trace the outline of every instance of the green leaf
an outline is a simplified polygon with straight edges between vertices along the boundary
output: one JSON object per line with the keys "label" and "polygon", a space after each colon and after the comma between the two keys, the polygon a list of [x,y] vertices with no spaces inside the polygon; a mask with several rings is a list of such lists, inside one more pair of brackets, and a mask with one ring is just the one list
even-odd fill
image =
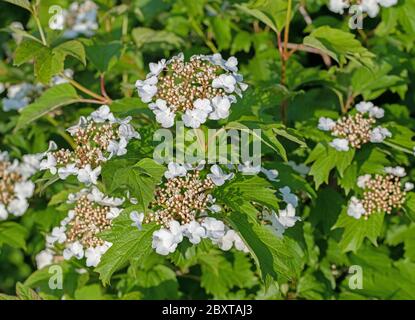
{"label": "green leaf", "polygon": [[269,227],[262,225],[258,222],[256,209],[248,203],[243,204],[239,203],[229,203],[232,207],[233,211],[226,218],[234,230],[238,232],[250,251],[256,263],[261,274],[262,279],[268,286],[273,280],[277,280],[281,277],[285,279],[294,279],[298,277],[301,261],[301,252],[297,243],[287,237],[279,238]]}
{"label": "green leaf", "polygon": [[370,215],[366,221],[362,216],[359,220],[346,214],[347,209],[344,209],[335,225],[333,229],[339,228],[343,228],[344,230],[341,240],[339,245],[343,252],[351,251],[355,252],[359,249],[363,242],[366,237],[375,245],[377,245],[377,238],[381,232],[385,213],[375,213]]}
{"label": "green leaf", "polygon": [[171,47],[177,48],[181,47],[184,43],[184,41],[174,33],[162,30],[162,31],[152,29],[143,27],[139,27],[132,30],[132,36],[134,41],[138,48],[141,48],[146,45],[151,44],[156,44],[167,45]]}
{"label": "green leaf", "polygon": [[17,282],[16,287],[16,293],[20,300],[42,300],[38,294],[32,289],[30,287],[26,286],[19,282]]}
{"label": "green leaf", "polygon": [[67,55],[69,55],[75,58],[81,62],[85,65],[86,65],[85,51],[84,47],[82,43],[76,40],[70,40],[59,45],[53,49],[55,52],[59,52],[66,56]]}
{"label": "green leaf", "polygon": [[216,192],[218,198],[223,198],[225,202],[227,198],[231,198],[234,202],[236,198],[237,199],[241,199],[241,201],[248,201],[253,202],[260,203],[266,206],[271,209],[279,210],[278,199],[275,194],[277,192],[272,188],[272,184],[265,179],[258,176],[253,176],[251,177],[247,177],[235,179],[227,183],[221,188]]}
{"label": "green leaf", "polygon": [[372,59],[376,56],[370,52],[357,40],[353,34],[337,29],[332,28],[328,26],[324,26],[316,29],[308,36],[304,38],[303,43],[306,45],[320,50],[327,54],[343,66],[346,62],[346,60],[350,60],[370,68],[373,64]]}
{"label": "green leaf", "polygon": [[0,223],[0,246],[4,244],[10,245],[15,248],[19,248],[26,249],[26,245],[25,240],[28,235],[27,229],[15,222],[8,221]]}
{"label": "green leaf", "polygon": [[165,171],[165,167],[155,162],[154,160],[146,158],[141,160],[133,166],[127,164],[125,160],[117,160],[110,162],[104,166],[102,174],[104,182],[110,192],[123,188],[127,188],[131,192],[131,196],[137,199],[142,211],[146,211],[148,205],[152,200],[154,196],[154,191],[156,186],[160,181]]}
{"label": "green leaf", "polygon": [[152,245],[152,233],[160,227],[155,224],[147,224],[143,225],[143,229],[140,232],[135,226],[131,226],[131,221],[128,214],[123,212],[120,216],[114,220],[114,226],[112,230],[106,233],[102,238],[109,240],[114,244],[111,247],[103,256],[100,263],[94,270],[100,274],[100,278],[104,285],[109,284],[112,274],[126,265],[131,259],[143,260],[153,252]]}
{"label": "green leaf", "polygon": [[102,43],[96,42],[97,43],[85,41],[86,45],[85,50],[86,50],[86,54],[88,58],[95,67],[102,73],[108,71],[114,64],[121,54],[122,45],[120,41],[115,41]]}
{"label": "green leaf", "polygon": [[31,5],[29,1],[27,0],[4,0],[4,1],[15,5],[25,9],[32,13],[33,13]]}
{"label": "green leaf", "polygon": [[27,106],[22,110],[16,126],[15,131],[19,130],[27,125],[50,112],[60,107],[74,103],[79,102],[80,98],[76,92],[76,90],[69,84],[66,83],[54,86],[44,92],[40,98],[39,98],[33,103]]}
{"label": "green leaf", "polygon": [[14,65],[19,66],[24,63],[28,62],[32,60],[42,53],[45,50],[49,50],[43,44],[33,40],[26,40],[21,42],[21,43],[16,49],[14,56]]}

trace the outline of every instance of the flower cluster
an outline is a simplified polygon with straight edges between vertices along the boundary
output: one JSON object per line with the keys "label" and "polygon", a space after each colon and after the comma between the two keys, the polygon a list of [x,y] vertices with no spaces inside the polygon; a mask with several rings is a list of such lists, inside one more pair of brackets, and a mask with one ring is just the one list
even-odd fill
{"label": "flower cluster", "polygon": [[339,151],[348,151],[350,147],[358,149],[364,144],[369,142],[374,143],[379,143],[383,142],[385,138],[392,136],[389,130],[380,126],[375,127],[376,121],[384,116],[384,109],[374,106],[372,102],[360,102],[356,107],[357,113],[353,115],[350,114],[339,119],[336,122],[329,118],[320,117],[318,127],[319,129],[325,131],[330,131],[333,137],[337,137],[329,144]]}
{"label": "flower cluster", "polygon": [[360,12],[367,13],[369,17],[373,18],[377,16],[380,10],[380,7],[390,7],[396,5],[398,2],[398,0],[330,0],[328,7],[331,11],[336,13],[343,14],[346,9],[353,5],[357,5]]}
{"label": "flower cluster", "polygon": [[76,147],[73,151],[66,149],[56,150],[56,145],[52,144],[52,150],[46,153],[46,158],[41,161],[40,170],[49,170],[53,174],[57,173],[60,179],[65,179],[71,175],[76,175],[79,181],[87,185],[92,184],[96,184],[101,171],[101,164],[109,159],[113,156],[120,156],[127,153],[127,144],[131,139],[140,137],[139,135],[129,123],[132,118],[119,119],[115,118],[108,106],[104,105],[87,117],[81,117],[79,123],[67,130],[75,140]]}
{"label": "flower cluster", "polygon": [[176,113],[180,112],[185,126],[193,128],[197,128],[209,119],[213,120],[226,119],[229,115],[231,104],[237,101],[234,94],[241,96],[247,85],[243,81],[242,75],[238,74],[237,60],[234,56],[225,61],[220,54],[208,55],[195,55],[191,57],[189,62],[185,62],[183,54],[180,54],[167,61],[163,59],[157,63],[150,63],[150,71],[145,80],[137,80],[136,85],[139,95],[144,103],[149,103],[150,109],[154,112],[157,121],[164,127],[168,128],[174,125]]}
{"label": "flower cluster", "polygon": [[186,237],[193,244],[197,244],[206,237],[223,250],[230,250],[234,245],[237,250],[248,251],[240,236],[221,221],[213,217],[209,216],[223,210],[220,206],[215,203],[216,199],[211,194],[214,188],[223,184],[234,177],[234,173],[226,173],[217,165],[211,166],[210,173],[203,176],[201,171],[204,167],[203,163],[195,167],[171,162],[168,166],[163,183],[155,191],[155,198],[149,207],[149,212],[145,218],[144,213],[131,212],[130,216],[134,225],[141,229],[143,223],[155,222],[163,227],[153,233],[152,246],[158,254],[167,255],[175,251],[179,243]]}
{"label": "flower cluster", "polygon": [[362,198],[352,197],[347,210],[348,215],[358,219],[363,215],[366,220],[369,215],[378,212],[385,212],[389,214],[391,213],[393,209],[399,209],[405,201],[406,192],[412,190],[414,186],[411,182],[407,182],[403,185],[401,178],[407,175],[403,167],[386,167],[385,170],[386,175],[381,175],[377,174],[373,176],[368,174],[358,177],[357,186],[363,190],[363,194]]}
{"label": "flower cluster", "polygon": [[98,28],[97,17],[98,6],[92,1],[88,0],[81,2],[72,2],[68,10],[62,10],[62,12],[56,15],[54,20],[53,18],[48,26],[54,30],[65,30],[63,36],[67,38],[74,38],[80,35],[86,36],[88,37],[93,36]]}
{"label": "flower cluster", "polygon": [[23,156],[22,161],[15,160],[11,161],[7,152],[0,152],[0,220],[4,220],[8,218],[9,214],[16,216],[22,216],[26,211],[29,205],[28,200],[33,194],[35,186],[29,179],[39,168],[40,159],[43,155],[27,155]]}
{"label": "flower cluster", "polygon": [[112,225],[112,220],[119,216],[124,199],[110,197],[106,196],[95,187],[89,189],[84,189],[75,194],[70,194],[67,202],[74,205],[73,209],[69,210],[67,216],[60,222],[60,226],[53,228],[52,232],[46,238],[46,249],[39,253],[36,259],[39,269],[51,263],[53,259],[58,253],[62,255],[64,260],[69,260],[74,257],[79,260],[86,258],[86,266],[90,267],[94,267],[98,265],[103,254],[110,248],[112,244],[103,240],[98,237],[98,233],[110,229]]}
{"label": "flower cluster", "polygon": [[[34,84],[27,82],[22,82],[22,83],[10,85],[6,84],[0,84],[0,94],[7,89],[7,93],[6,97],[2,99],[3,110],[6,112],[23,109],[25,107],[29,104],[35,101],[43,93],[46,88],[43,84]],[[49,87],[68,82],[66,79],[56,74],[51,80]],[[72,78],[73,74],[73,70],[69,69],[64,69],[64,75],[69,78]]]}

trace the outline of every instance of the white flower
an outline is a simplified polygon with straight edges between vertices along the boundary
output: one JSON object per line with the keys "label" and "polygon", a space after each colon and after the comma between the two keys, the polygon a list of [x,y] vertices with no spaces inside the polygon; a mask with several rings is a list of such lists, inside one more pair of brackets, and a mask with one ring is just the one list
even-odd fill
{"label": "white flower", "polygon": [[272,210],[271,212],[267,211],[264,211],[263,214],[263,219],[268,221],[271,222],[271,225],[266,227],[269,227],[271,231],[275,233],[277,237],[282,237],[283,233],[285,232],[285,228],[284,227],[279,221],[279,219],[276,213]]}
{"label": "white flower", "polygon": [[132,211],[130,214],[130,219],[134,222],[130,225],[132,226],[136,226],[141,232],[142,228],[142,223],[144,219],[144,214],[143,212],[139,213],[136,211]]}
{"label": "white flower", "polygon": [[127,152],[127,146],[128,142],[126,138],[122,137],[121,137],[119,141],[113,140],[110,141],[108,145],[107,150],[110,154],[109,158],[110,158],[114,155],[119,156],[125,155]]}
{"label": "white flower", "polygon": [[236,72],[238,71],[237,64],[238,66],[238,61],[236,57],[230,56],[224,65],[225,69],[230,71],[232,72]]}
{"label": "white flower", "polygon": [[377,0],[378,4],[384,7],[390,7],[396,5],[398,2],[398,0]]}
{"label": "white flower", "polygon": [[358,112],[362,113],[366,113],[370,111],[374,106],[375,105],[371,102],[368,102],[362,101],[356,105],[355,108],[356,108]]}
{"label": "white flower", "polygon": [[170,229],[161,228],[160,230],[154,232],[152,242],[152,248],[155,249],[158,254],[163,255],[167,255],[175,251],[177,247],[178,243],[179,243],[183,240],[182,230],[180,224],[176,221],[170,221]]}
{"label": "white flower", "polygon": [[167,106],[167,102],[165,100],[161,99],[157,99],[155,103],[150,103],[149,108],[153,111],[156,116],[156,121],[162,125],[162,127],[167,128],[171,127],[174,125],[175,113]]}
{"label": "white flower", "polygon": [[349,149],[349,141],[346,139],[342,139],[337,138],[332,141],[329,145],[336,149],[338,151],[348,151]]}
{"label": "white flower", "polygon": [[378,126],[373,129],[370,134],[370,142],[375,143],[380,143],[384,141],[387,137],[391,137],[392,135],[390,131],[388,129]]}
{"label": "white flower", "polygon": [[407,192],[408,192],[414,189],[414,184],[410,182],[406,182],[404,186],[404,191]]}
{"label": "white flower", "polygon": [[15,198],[9,203],[7,208],[10,213],[16,216],[21,216],[25,213],[29,206],[29,205],[26,199],[24,198]]}
{"label": "white flower", "polygon": [[298,220],[300,220],[300,217],[295,216],[295,207],[291,204],[289,203],[285,209],[281,210],[279,210],[279,215],[277,218],[280,224],[285,228],[293,227]]}
{"label": "white flower", "polygon": [[403,177],[406,176],[406,172],[404,168],[399,166],[395,167],[385,167],[384,171],[389,174],[399,177]]}
{"label": "white flower", "polygon": [[234,245],[237,250],[242,251],[246,253],[250,252],[249,251],[248,247],[246,246],[244,242],[241,238],[237,233],[235,233],[234,238]]}
{"label": "white flower", "polygon": [[332,130],[336,123],[335,121],[329,118],[322,117],[318,119],[320,120],[319,121],[318,128],[319,129],[323,131],[328,131]]}
{"label": "white flower", "polygon": [[369,116],[379,119],[384,117],[384,109],[380,108],[376,106],[375,106],[369,110]]}
{"label": "white flower", "polygon": [[232,75],[225,74],[221,74],[219,77],[215,78],[212,82],[212,87],[215,88],[222,88],[227,93],[231,93],[235,91],[236,81],[235,77]]}
{"label": "white flower", "polygon": [[261,172],[265,174],[268,180],[273,181],[277,181],[277,178],[279,174],[278,170],[274,169],[270,169],[270,170],[267,169],[262,167],[261,170]]}
{"label": "white flower", "polygon": [[206,176],[211,179],[213,183],[217,186],[221,186],[228,180],[232,179],[234,176],[234,174],[233,173],[227,174],[224,173],[221,168],[217,165],[212,165],[210,169],[211,173],[210,173]]}
{"label": "white flower", "polygon": [[213,112],[209,114],[209,119],[214,120],[224,119],[228,117],[229,115],[229,111],[231,104],[231,103],[228,97],[224,96],[215,96],[212,100]]}
{"label": "white flower", "polygon": [[112,220],[118,217],[122,210],[122,209],[115,207],[111,207],[109,211],[107,212],[106,217],[107,219]]}
{"label": "white flower", "polygon": [[298,205],[298,198],[295,194],[291,193],[291,189],[287,186],[284,187],[279,189],[283,197],[283,201],[288,204],[290,204],[294,207],[297,207]]}
{"label": "white flower", "polygon": [[5,204],[0,203],[0,220],[6,220],[8,217],[8,213],[5,206],[3,205]]}
{"label": "white flower", "polygon": [[64,167],[62,167],[58,169],[58,175],[60,179],[65,180],[68,176],[73,175],[77,175],[79,170],[76,166],[76,164],[68,164]]}
{"label": "white flower", "polygon": [[54,227],[50,236],[49,236],[51,241],[47,241],[51,243],[57,242],[61,244],[65,242],[67,238],[65,233],[66,229],[65,227]]}
{"label": "white flower", "polygon": [[79,130],[87,127],[88,123],[87,119],[85,117],[81,116],[79,119],[78,124],[75,125],[65,130],[71,134],[71,136],[74,136]]}
{"label": "white flower", "polygon": [[194,109],[187,109],[183,115],[182,118],[183,122],[186,127],[195,128],[199,128],[201,124],[205,123],[207,119],[208,115],[209,114],[203,111],[204,110]]}
{"label": "white flower", "polygon": [[172,162],[171,161],[168,165],[168,169],[164,174],[165,178],[170,179],[177,177],[181,177],[186,175],[187,173],[186,167],[178,163]]}
{"label": "white flower", "polygon": [[362,12],[367,12],[368,16],[372,18],[376,17],[378,14],[380,10],[377,0],[362,0],[360,5],[359,7],[361,8]]}
{"label": "white flower", "polygon": [[51,153],[47,153],[46,157],[48,157],[40,162],[40,170],[49,170],[51,174],[55,175],[57,171],[56,166],[57,165],[56,158]]}
{"label": "white flower", "polygon": [[92,170],[91,166],[92,165],[88,164],[84,167],[85,168],[79,169],[77,177],[79,181],[79,182],[83,183],[87,185],[93,184],[97,184],[97,180],[101,172],[101,167],[99,166],[96,168]]}
{"label": "white flower", "polygon": [[152,75],[157,76],[159,75],[162,70],[166,67],[166,61],[164,58],[157,63],[150,63],[149,66],[150,71]]}
{"label": "white flower", "polygon": [[366,213],[366,212],[360,200],[355,197],[352,197],[348,207],[347,212],[348,215],[357,219],[359,219],[362,215]]}
{"label": "white flower", "polygon": [[191,222],[183,226],[183,232],[184,236],[186,236],[192,244],[196,244],[200,243],[201,239],[205,237],[206,235],[206,230],[196,221],[191,221]]}
{"label": "white flower", "polygon": [[128,141],[134,138],[137,139],[141,138],[140,137],[140,134],[134,130],[133,126],[129,124],[125,123],[123,123],[119,126],[118,131],[118,133],[120,137],[124,138]]}
{"label": "white flower", "polygon": [[221,250],[226,251],[230,250],[234,244],[236,233],[234,230],[228,230],[224,236],[219,239],[218,238],[217,244]]}
{"label": "white flower", "polygon": [[343,14],[344,13],[344,9],[348,8],[350,4],[349,4],[348,0],[330,0],[329,5],[329,10],[335,13]]}
{"label": "white flower", "polygon": [[19,182],[15,183],[14,187],[14,191],[18,198],[30,198],[33,194],[35,187],[34,183],[30,181],[21,181],[23,182]]}
{"label": "white flower", "polygon": [[286,163],[293,169],[293,170],[297,172],[301,175],[304,176],[308,174],[310,170],[310,167],[309,167],[304,164],[298,164],[291,160]]}
{"label": "white flower", "polygon": [[75,257],[79,260],[83,258],[84,256],[84,250],[82,244],[78,241],[66,245],[68,246],[64,249],[63,254],[64,259],[67,260],[72,259],[70,258]]}
{"label": "white flower", "polygon": [[86,264],[87,267],[96,267],[99,263],[101,259],[102,255],[102,253],[99,247],[94,248],[90,247],[85,250]]}
{"label": "white flower", "polygon": [[108,121],[113,122],[115,121],[115,117],[114,116],[110,110],[109,106],[105,105],[102,105],[99,109],[91,113],[90,117],[94,122],[98,123],[102,123],[108,120]]}
{"label": "white flower", "polygon": [[53,262],[53,252],[49,249],[45,249],[37,254],[35,258],[37,267],[39,269],[41,269],[52,264]]}
{"label": "white flower", "polygon": [[137,80],[135,85],[138,91],[138,94],[144,103],[147,103],[151,101],[156,94],[158,89],[157,88],[156,83],[157,85],[158,80],[156,76],[152,76],[143,81],[141,80]]}
{"label": "white flower", "polygon": [[261,172],[261,166],[254,166],[250,164],[254,162],[249,161],[245,161],[243,164],[239,164],[238,166],[238,170],[244,174],[249,175],[255,175]]}
{"label": "white flower", "polygon": [[216,240],[222,238],[225,234],[225,226],[223,222],[214,218],[210,217],[208,217],[203,220],[202,225],[206,230],[206,236],[212,240]]}
{"label": "white flower", "polygon": [[365,174],[367,175],[360,176],[358,177],[357,184],[358,187],[364,189],[366,187],[366,183],[371,179],[371,175],[369,174]]}

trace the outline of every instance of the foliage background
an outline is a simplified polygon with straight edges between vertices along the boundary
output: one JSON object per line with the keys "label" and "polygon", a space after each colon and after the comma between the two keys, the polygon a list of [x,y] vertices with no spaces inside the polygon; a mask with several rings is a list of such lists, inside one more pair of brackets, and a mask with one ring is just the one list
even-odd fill
{"label": "foliage background", "polygon": [[[233,54],[238,58],[241,71],[250,87],[243,99],[234,106],[228,120],[262,128],[266,139],[275,148],[263,147],[266,166],[278,169],[281,178],[274,188],[289,185],[301,198],[298,214],[303,221],[285,234],[297,243],[301,252],[301,264],[296,278],[288,281],[282,277],[266,286],[262,283],[253,258],[237,252],[224,253],[211,248],[207,251],[185,250],[169,260],[154,254],[144,261],[135,261],[114,275],[109,286],[103,286],[96,272],[76,273],[77,265],[64,263],[65,276],[64,289],[58,292],[47,289],[48,272],[36,271],[34,257],[44,246],[44,236],[65,212],[58,199],[72,184],[59,182],[36,194],[27,213],[17,221],[19,225],[10,238],[3,230],[6,222],[0,222],[0,292],[14,294],[17,281],[25,284],[17,289],[24,295],[28,287],[39,289],[42,298],[107,299],[187,299],[210,298],[265,299],[415,299],[415,195],[411,193],[404,209],[394,215],[356,222],[344,213],[347,202],[356,187],[355,182],[359,174],[380,172],[385,165],[405,166],[410,177],[415,178],[413,148],[415,100],[414,94],[415,60],[415,2],[410,0],[400,0],[397,6],[382,9],[378,18],[365,18],[363,30],[349,30],[348,17],[330,13],[325,0],[293,1],[293,15],[290,24],[289,43],[309,44],[317,39],[323,43],[323,52],[332,57],[329,64],[325,63],[321,55],[298,50],[286,62],[281,59],[275,29],[284,35],[288,1],[278,0],[237,1],[201,0],[140,0],[136,1],[99,1],[99,30],[94,37],[96,48],[85,39],[87,66],[71,56],[65,60],[65,66],[75,70],[75,80],[94,92],[99,92],[98,70],[105,72],[106,89],[114,102],[110,108],[119,115],[133,115],[135,123],[144,139],[129,151],[143,156],[151,155],[150,134],[158,127],[147,108],[137,97],[134,87],[135,80],[145,78],[148,64],[182,51],[187,55],[220,51],[225,58]],[[385,123],[394,135],[388,145],[366,146],[355,154],[340,155],[327,147],[328,136],[316,128],[320,116],[329,116],[335,118],[361,100],[372,101],[386,110]],[[64,145],[63,129],[76,122],[79,115],[87,115],[96,106],[78,103],[64,107],[62,114],[53,119],[43,117],[31,122],[20,118],[18,113],[0,111],[0,149],[9,151],[14,157],[46,150],[48,141],[54,139]],[[35,81],[32,64],[13,65],[13,54],[17,45],[8,32],[0,32],[0,82]],[[0,2],[0,27],[6,28],[14,21],[20,21],[32,35],[38,36],[35,22],[28,11],[5,2]],[[41,0],[40,18],[50,40],[59,42],[58,34],[47,29],[49,5],[57,4],[67,7],[69,1]],[[361,265],[364,275],[362,290],[349,289],[350,265]],[[299,175],[284,160],[305,163],[312,168],[306,176]],[[275,133],[285,123],[293,141]],[[307,23],[299,8],[305,8],[313,22]]]}

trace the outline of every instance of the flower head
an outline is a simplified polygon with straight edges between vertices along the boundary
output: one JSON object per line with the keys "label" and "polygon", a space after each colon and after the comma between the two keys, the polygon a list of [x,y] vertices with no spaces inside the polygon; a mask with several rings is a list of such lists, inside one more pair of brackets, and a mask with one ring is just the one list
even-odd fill
{"label": "flower head", "polygon": [[243,78],[237,72],[237,59],[232,57],[227,60],[222,59],[220,53],[211,56],[199,55],[192,56],[189,62],[184,62],[183,53],[167,61],[163,59],[157,63],[149,63],[150,72],[144,80],[137,80],[136,85],[139,96],[144,103],[149,103],[149,108],[154,112],[156,119],[162,126],[167,128],[173,126],[176,114],[180,113],[186,127],[197,128],[209,119],[215,120],[228,118],[231,104],[236,102],[235,94],[240,96],[247,86],[242,82]]}

